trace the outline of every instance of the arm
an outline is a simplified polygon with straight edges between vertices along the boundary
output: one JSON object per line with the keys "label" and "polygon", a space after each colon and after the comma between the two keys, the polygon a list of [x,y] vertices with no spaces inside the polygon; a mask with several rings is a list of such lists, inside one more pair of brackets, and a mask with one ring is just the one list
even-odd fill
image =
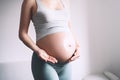
{"label": "arm", "polygon": [[32,0],[24,0],[22,4],[21,11],[20,21],[19,30],[19,37],[20,39],[25,45],[31,49],[36,52],[40,49],[39,48],[32,40],[29,36],[28,34],[28,30],[30,22],[31,14],[32,16],[31,12],[32,4]]}
{"label": "arm", "polygon": [[70,31],[71,31],[74,38],[75,39],[76,47],[80,47],[78,40],[75,35],[72,28],[72,24],[71,20],[68,21],[68,25],[70,29]]}
{"label": "arm", "polygon": [[75,40],[76,46],[75,52],[74,53],[72,57],[71,57],[69,61],[72,61],[78,58],[79,58],[80,54],[79,49],[80,45],[79,47],[79,43],[76,37],[73,32],[72,28],[72,24],[70,19],[68,22],[68,25],[70,29]]}
{"label": "arm", "polygon": [[68,26],[75,40],[76,45],[76,49],[73,55],[70,59],[69,61],[72,61],[76,59],[80,56],[79,52],[79,48],[80,46],[78,40],[75,35],[72,28],[72,22],[70,12],[70,2],[71,1],[67,0],[67,5],[69,17],[68,24]]}
{"label": "arm", "polygon": [[29,36],[28,34],[28,30],[30,22],[31,17],[32,15],[32,11],[31,11],[33,6],[34,0],[24,0],[22,4],[21,11],[20,21],[19,30],[19,37],[22,42],[28,47],[32,50],[41,58],[46,61],[49,61],[54,63],[57,62],[56,59],[51,56],[48,55],[44,50],[39,48],[33,41]]}
{"label": "arm", "polygon": [[69,17],[68,24],[69,28],[72,33],[76,43],[76,47],[80,47],[79,44],[78,39],[76,37],[72,28],[72,23],[70,11],[70,0],[66,0],[66,5]]}

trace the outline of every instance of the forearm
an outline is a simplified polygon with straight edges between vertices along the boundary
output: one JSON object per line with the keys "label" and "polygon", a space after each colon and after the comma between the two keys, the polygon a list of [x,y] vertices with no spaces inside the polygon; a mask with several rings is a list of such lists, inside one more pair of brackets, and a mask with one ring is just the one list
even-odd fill
{"label": "forearm", "polygon": [[77,37],[76,37],[74,32],[72,28],[72,24],[70,19],[68,22],[68,24],[69,28],[74,38],[76,45],[76,47],[80,47]]}
{"label": "forearm", "polygon": [[27,35],[29,34],[20,34],[19,37],[22,42],[28,47],[35,52],[39,52],[37,51],[41,49],[35,44],[35,42]]}

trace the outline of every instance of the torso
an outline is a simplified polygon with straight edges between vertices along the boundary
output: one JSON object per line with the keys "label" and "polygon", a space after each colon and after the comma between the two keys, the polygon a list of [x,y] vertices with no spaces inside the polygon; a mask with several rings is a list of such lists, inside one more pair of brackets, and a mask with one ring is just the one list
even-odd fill
{"label": "torso", "polygon": [[60,61],[63,62],[68,60],[73,54],[75,50],[75,43],[74,38],[73,38],[71,33],[65,32],[60,32],[52,34],[51,34],[37,41],[37,45],[41,48],[45,50],[48,54],[56,58]]}
{"label": "torso", "polygon": [[[40,48],[45,50],[48,54],[58,59],[59,61],[64,62],[71,58],[74,52],[76,47],[74,38],[73,37],[71,32],[56,32],[58,33],[54,33],[46,36],[42,38],[37,41],[36,42],[36,43]],[[37,6],[34,6],[33,10],[34,12],[36,8],[35,7]]]}

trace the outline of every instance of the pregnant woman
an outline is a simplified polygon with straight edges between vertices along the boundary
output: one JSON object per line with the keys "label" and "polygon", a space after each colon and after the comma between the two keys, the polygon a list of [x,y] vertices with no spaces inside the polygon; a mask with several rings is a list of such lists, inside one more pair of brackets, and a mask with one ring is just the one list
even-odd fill
{"label": "pregnant woman", "polygon": [[[21,11],[20,23],[19,28],[19,37],[22,42],[33,51],[32,60],[32,71],[34,79],[35,80],[71,80],[71,62],[72,62],[79,57],[79,46],[78,42],[74,36],[71,27],[71,23],[69,11],[67,4],[68,4],[68,0],[28,0],[24,0],[22,4]],[[32,21],[35,28],[36,34],[36,42],[35,42],[29,37],[28,32],[29,25],[30,21]]]}

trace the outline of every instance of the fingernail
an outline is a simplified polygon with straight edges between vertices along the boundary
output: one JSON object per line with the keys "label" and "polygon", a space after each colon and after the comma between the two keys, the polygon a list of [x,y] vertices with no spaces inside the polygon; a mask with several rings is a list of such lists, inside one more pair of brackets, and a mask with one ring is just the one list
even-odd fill
{"label": "fingernail", "polygon": [[73,58],[70,59],[73,60]]}
{"label": "fingernail", "polygon": [[58,62],[56,59],[56,64]]}

